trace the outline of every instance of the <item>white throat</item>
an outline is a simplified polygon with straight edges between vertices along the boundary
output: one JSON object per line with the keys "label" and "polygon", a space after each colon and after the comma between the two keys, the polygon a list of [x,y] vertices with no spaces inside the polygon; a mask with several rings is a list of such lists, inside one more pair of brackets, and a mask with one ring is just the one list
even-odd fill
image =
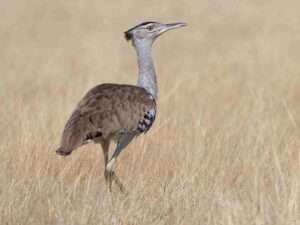
{"label": "white throat", "polygon": [[137,85],[144,88],[156,99],[158,94],[158,89],[157,85],[155,69],[154,66],[151,53],[152,46],[152,42],[148,41],[135,41],[134,44],[137,53],[138,61],[139,74],[138,81]]}

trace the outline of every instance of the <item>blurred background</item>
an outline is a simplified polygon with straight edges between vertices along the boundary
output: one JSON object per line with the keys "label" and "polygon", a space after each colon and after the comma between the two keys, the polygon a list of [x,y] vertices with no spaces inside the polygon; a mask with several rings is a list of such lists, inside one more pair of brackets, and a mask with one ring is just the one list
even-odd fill
{"label": "blurred background", "polygon": [[[300,158],[299,154],[300,92],[300,21],[298,1],[238,1],[234,0],[222,1],[193,0],[187,1],[142,1],[114,0],[110,1],[56,0],[2,1],[0,28],[0,224],[250,224],[300,224]],[[139,23],[150,20],[166,23],[173,22],[186,22],[189,26],[168,33],[160,37],[152,47],[160,91],[158,103],[158,117],[151,131],[131,144],[119,157],[117,171],[131,193],[125,196],[116,191],[111,196],[107,191],[103,177],[103,161],[100,146],[88,145],[66,158],[59,158],[54,152],[58,145],[64,123],[82,96],[94,85],[107,82],[135,84],[137,79],[136,54],[131,44],[125,41],[123,32]]]}

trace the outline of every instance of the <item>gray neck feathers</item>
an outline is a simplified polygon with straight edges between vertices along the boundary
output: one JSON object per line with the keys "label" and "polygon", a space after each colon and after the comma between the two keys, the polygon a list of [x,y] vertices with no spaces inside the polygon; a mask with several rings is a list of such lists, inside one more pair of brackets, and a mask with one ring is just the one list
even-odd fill
{"label": "gray neck feathers", "polygon": [[152,42],[148,41],[135,41],[134,44],[135,48],[136,48],[138,60],[139,74],[138,81],[137,85],[144,88],[156,99],[158,94],[158,89],[157,85],[155,69],[154,66],[151,53],[152,46]]}

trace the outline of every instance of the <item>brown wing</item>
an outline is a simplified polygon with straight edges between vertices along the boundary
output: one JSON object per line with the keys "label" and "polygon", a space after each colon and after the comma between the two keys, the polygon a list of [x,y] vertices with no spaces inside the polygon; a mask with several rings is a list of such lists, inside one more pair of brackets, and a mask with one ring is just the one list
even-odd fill
{"label": "brown wing", "polygon": [[67,122],[62,136],[61,145],[61,149],[64,153],[69,152],[83,144],[86,140],[98,137],[105,139],[115,138],[120,132],[146,132],[151,126],[155,118],[156,106],[155,101],[151,95],[143,88],[130,85],[107,84],[103,84],[95,87],[88,92],[79,103],[77,107]]}

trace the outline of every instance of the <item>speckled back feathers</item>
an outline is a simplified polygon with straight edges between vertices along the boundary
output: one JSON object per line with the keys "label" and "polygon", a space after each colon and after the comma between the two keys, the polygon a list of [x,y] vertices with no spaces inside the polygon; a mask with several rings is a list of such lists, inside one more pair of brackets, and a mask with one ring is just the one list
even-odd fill
{"label": "speckled back feathers", "polygon": [[118,136],[123,132],[135,132],[137,136],[140,132],[146,132],[151,126],[154,121],[156,112],[156,104],[154,98],[143,88],[131,85],[109,84],[101,84],[91,89],[78,104],[65,126],[62,137],[60,150],[66,154],[86,143],[89,140],[93,140],[99,142],[102,140],[118,139]]}

